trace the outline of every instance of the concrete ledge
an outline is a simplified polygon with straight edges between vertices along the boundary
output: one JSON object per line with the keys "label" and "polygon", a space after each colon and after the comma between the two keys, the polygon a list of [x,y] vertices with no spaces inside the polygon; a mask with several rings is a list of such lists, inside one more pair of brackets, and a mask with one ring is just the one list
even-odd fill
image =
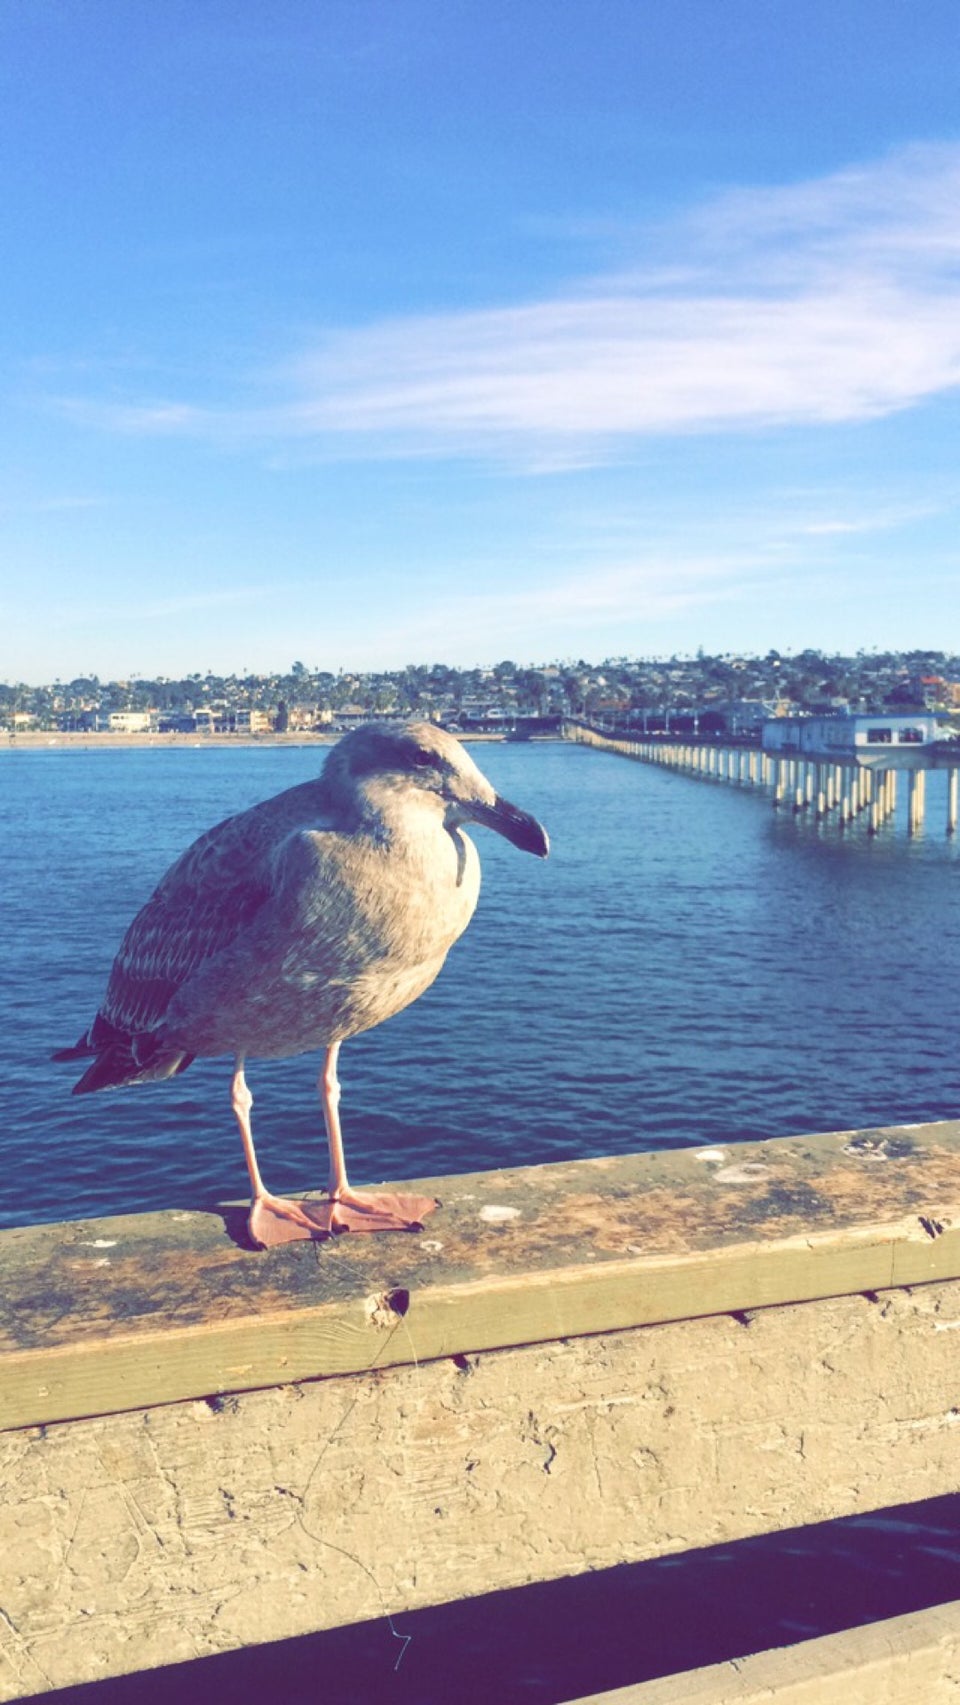
{"label": "concrete ledge", "polygon": [[960,1124],[943,1124],[842,1133],[709,1150],[682,1150],[427,1181],[445,1203],[423,1234],[296,1245],[262,1254],[242,1246],[244,1212],[172,1213],[28,1228],[0,1234],[0,1428],[12,1428],[337,1375],[513,1345],[960,1277]]}
{"label": "concrete ledge", "polygon": [[745,1659],[580,1699],[574,1705],[837,1705],[920,1705],[953,1705],[960,1694],[960,1600]]}

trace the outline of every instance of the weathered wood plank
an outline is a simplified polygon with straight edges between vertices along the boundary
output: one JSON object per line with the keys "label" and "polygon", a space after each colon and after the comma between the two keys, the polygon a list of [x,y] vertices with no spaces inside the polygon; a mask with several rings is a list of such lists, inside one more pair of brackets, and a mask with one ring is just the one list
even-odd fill
{"label": "weathered wood plank", "polygon": [[842,1700],[844,1705],[954,1705],[960,1694],[960,1600],[954,1602],[717,1666],[585,1697],[570,1705],[835,1705]]}
{"label": "weathered wood plank", "polygon": [[[0,1234],[0,1429],[395,1365],[409,1361],[414,1340],[421,1359],[960,1276],[960,1124],[948,1123],[597,1160],[425,1182],[445,1203],[425,1234],[292,1246],[263,1255],[242,1246],[242,1211],[173,1213],[29,1228]],[[388,1330],[402,1314],[410,1332]]]}
{"label": "weathered wood plank", "polygon": [[759,1310],[747,1325],[725,1315],[423,1363],[415,1315],[397,1321],[384,1336],[406,1340],[410,1366],[242,1394],[215,1405],[197,1401],[0,1434],[0,1699],[383,1616],[433,1604],[940,1495],[960,1485],[960,1418],[956,1409],[960,1282]]}

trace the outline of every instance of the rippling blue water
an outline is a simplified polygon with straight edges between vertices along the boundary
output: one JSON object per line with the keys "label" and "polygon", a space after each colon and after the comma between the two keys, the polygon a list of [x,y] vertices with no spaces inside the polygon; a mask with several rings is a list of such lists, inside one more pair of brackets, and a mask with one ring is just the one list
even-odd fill
{"label": "rippling blue water", "polygon": [[[500,791],[543,819],[553,838],[553,856],[545,864],[478,830],[485,880],[478,914],[433,989],[401,1016],[344,1046],[341,1062],[346,1148],[354,1179],[427,1175],[638,1149],[955,1116],[960,1106],[955,1038],[960,999],[960,847],[944,835],[944,777],[930,776],[925,834],[909,840],[901,824],[874,837],[773,812],[766,797],[568,745],[481,745],[474,754]],[[96,1010],[122,931],[174,856],[210,823],[315,773],[324,755],[313,748],[15,751],[0,755],[0,917],[8,994],[0,1047],[0,1225],[205,1202],[246,1193],[246,1176],[228,1100],[229,1062],[200,1062],[171,1083],[73,1099],[74,1068],[49,1063],[51,1050],[74,1041]],[[314,1057],[251,1065],[255,1128],[267,1181],[278,1190],[326,1181]]]}

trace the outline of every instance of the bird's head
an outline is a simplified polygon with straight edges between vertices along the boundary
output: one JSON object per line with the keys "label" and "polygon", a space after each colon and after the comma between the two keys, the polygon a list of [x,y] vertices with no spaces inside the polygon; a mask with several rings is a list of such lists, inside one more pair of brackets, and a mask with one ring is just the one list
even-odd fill
{"label": "bird's head", "polygon": [[464,822],[473,822],[493,829],[521,849],[545,858],[549,850],[548,835],[536,819],[498,795],[459,741],[448,732],[430,723],[414,722],[403,724],[366,724],[348,734],[336,746],[327,761],[326,772],[331,780],[339,780],[381,807],[402,792],[412,788],[420,794],[434,796],[442,809],[444,824],[451,829]]}

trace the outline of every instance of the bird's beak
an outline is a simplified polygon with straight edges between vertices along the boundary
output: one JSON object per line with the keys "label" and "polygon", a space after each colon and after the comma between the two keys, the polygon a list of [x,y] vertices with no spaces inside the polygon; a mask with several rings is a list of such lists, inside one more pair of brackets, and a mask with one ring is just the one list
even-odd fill
{"label": "bird's beak", "polygon": [[462,803],[460,810],[463,816],[502,835],[518,848],[544,859],[549,853],[549,840],[546,831],[534,817],[496,794],[491,805],[477,800]]}

